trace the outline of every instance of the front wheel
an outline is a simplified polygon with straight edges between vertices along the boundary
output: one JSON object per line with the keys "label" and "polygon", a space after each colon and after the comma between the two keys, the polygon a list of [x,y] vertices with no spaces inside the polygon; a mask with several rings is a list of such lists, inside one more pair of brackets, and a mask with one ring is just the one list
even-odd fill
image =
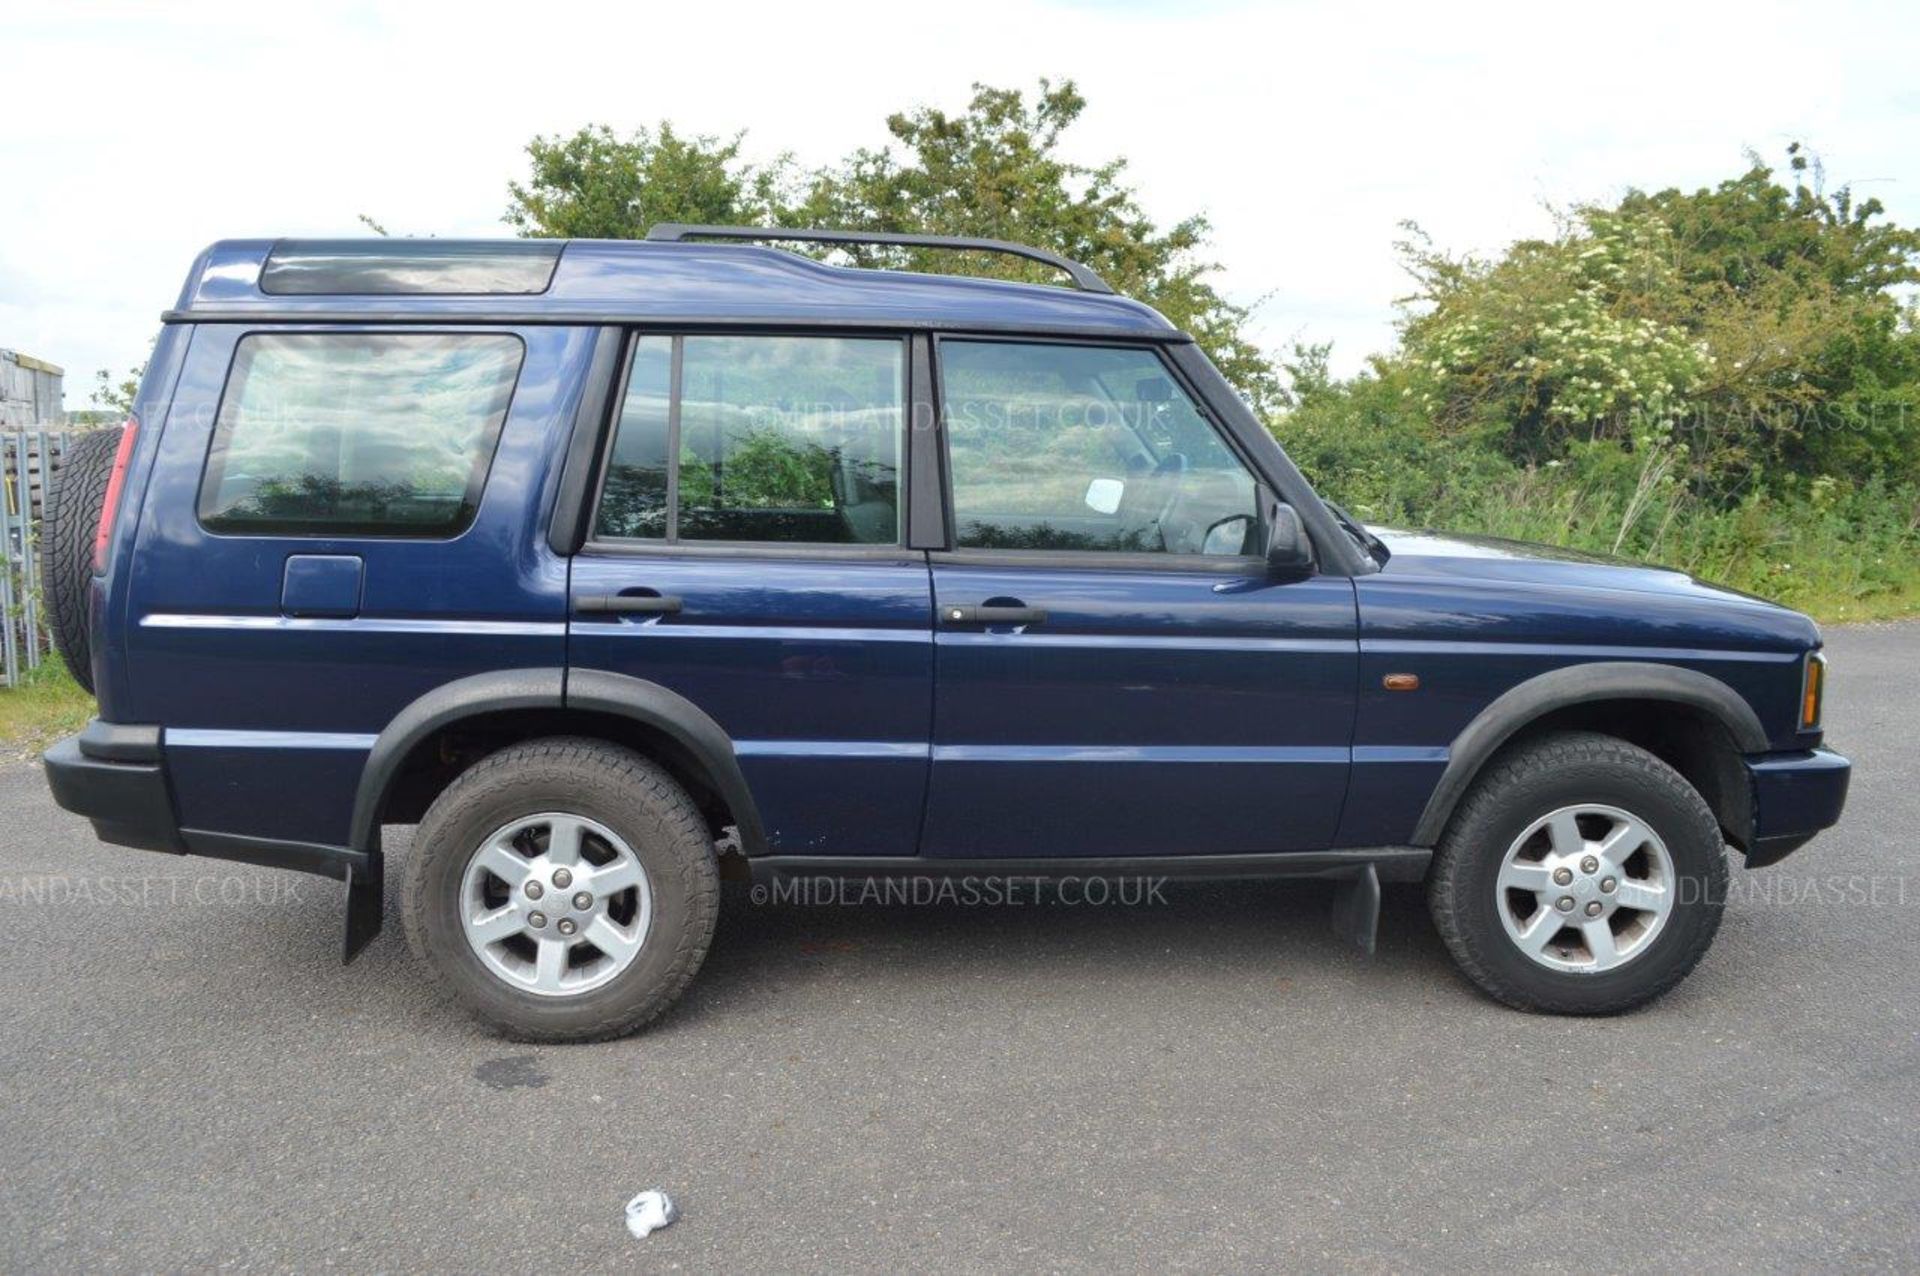
{"label": "front wheel", "polygon": [[436,799],[419,827],[406,879],[403,908],[409,942],[445,990],[477,1017],[514,1039],[547,1042],[604,1040],[634,1031],[664,1011],[685,989],[704,959],[718,916],[718,874],[706,825],[690,797],[664,770],[628,749],[595,740],[560,738],[522,743],[493,754],[463,773]]}
{"label": "front wheel", "polygon": [[1615,1013],[1643,1004],[1670,990],[1697,965],[1718,929],[1728,883],[1723,842],[1715,815],[1688,781],[1651,753],[1611,736],[1566,732],[1518,746],[1500,757],[1464,798],[1438,848],[1429,884],[1429,905],[1439,931],[1462,971],[1493,998],[1522,1009],[1573,1014]]}

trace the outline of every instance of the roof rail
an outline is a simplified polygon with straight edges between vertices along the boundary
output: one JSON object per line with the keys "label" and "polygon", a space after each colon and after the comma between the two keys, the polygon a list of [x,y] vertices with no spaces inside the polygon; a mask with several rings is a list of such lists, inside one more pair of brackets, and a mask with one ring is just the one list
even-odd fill
{"label": "roof rail", "polygon": [[1113,295],[1114,289],[1088,266],[1047,250],[1003,240],[925,234],[851,231],[843,230],[660,223],[652,227],[645,238],[659,242],[682,242],[689,239],[779,240],[834,244],[861,244],[920,247],[991,252],[1020,257],[1057,268],[1067,274],[1080,290]]}

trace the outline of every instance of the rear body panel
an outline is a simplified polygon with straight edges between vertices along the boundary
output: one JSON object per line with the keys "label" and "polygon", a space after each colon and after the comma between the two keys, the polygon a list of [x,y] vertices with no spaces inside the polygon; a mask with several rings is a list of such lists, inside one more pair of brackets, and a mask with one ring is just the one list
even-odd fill
{"label": "rear body panel", "polygon": [[[537,535],[556,448],[570,417],[591,343],[592,330],[541,326],[518,331],[527,351],[473,525],[451,539],[213,534],[200,525],[197,502],[217,406],[239,338],[271,326],[199,325],[158,444],[130,556],[130,577],[119,642],[124,675],[113,709],[118,721],[162,723],[167,763],[183,828],[344,845],[355,788],[374,738],[409,701],[455,678],[487,670],[564,665],[567,565]],[[353,609],[302,605],[300,558],[358,562],[358,597]]]}
{"label": "rear body panel", "polygon": [[141,428],[125,474],[120,504],[104,572],[95,576],[89,594],[92,673],[101,718],[109,722],[133,722],[127,680],[128,631],[125,621],[134,581],[134,553],[139,526],[146,516],[148,486],[181,373],[196,329],[189,325],[165,325],[159,333],[136,396],[134,414]]}

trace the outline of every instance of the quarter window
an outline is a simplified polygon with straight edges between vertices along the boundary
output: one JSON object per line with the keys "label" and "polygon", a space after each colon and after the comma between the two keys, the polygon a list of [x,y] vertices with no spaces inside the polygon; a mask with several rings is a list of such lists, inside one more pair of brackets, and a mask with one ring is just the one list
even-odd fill
{"label": "quarter window", "polygon": [[905,413],[904,343],[888,339],[793,336],[643,336],[635,342],[626,391],[598,507],[597,534],[604,537],[696,541],[826,544],[897,544],[899,537],[898,472]]}
{"label": "quarter window", "polygon": [[215,532],[308,535],[452,536],[467,527],[473,517],[524,354],[519,338],[506,334],[285,333],[248,335],[240,340],[217,417],[199,499],[200,521]]}
{"label": "quarter window", "polygon": [[1234,555],[1253,552],[1258,540],[1255,486],[1251,475],[1153,352],[1143,349],[949,339],[941,343],[941,367],[957,544],[961,548]]}

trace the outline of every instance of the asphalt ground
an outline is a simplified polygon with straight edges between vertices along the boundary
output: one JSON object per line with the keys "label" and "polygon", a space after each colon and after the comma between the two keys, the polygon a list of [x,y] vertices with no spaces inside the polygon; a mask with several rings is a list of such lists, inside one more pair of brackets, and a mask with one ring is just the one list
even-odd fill
{"label": "asphalt ground", "polygon": [[[1845,822],[1775,868],[1735,875],[1717,944],[1690,980],[1651,1009],[1605,1021],[1524,1016],[1489,1003],[1455,974],[1414,889],[1389,887],[1378,955],[1349,951],[1327,926],[1328,887],[1303,884],[1171,885],[1145,902],[762,903],[732,891],[708,965],[680,1005],[643,1036],[601,1046],[534,1049],[490,1037],[430,994],[390,903],[386,931],[358,963],[341,968],[338,887],[316,878],[98,846],[84,822],[55,809],[32,763],[0,771],[0,1269],[705,1270],[1411,1270],[1920,1269],[1920,855],[1919,624],[1833,631],[1829,739],[1857,763]],[[623,1230],[624,1201],[652,1185],[673,1193],[683,1220],[642,1241]]]}

